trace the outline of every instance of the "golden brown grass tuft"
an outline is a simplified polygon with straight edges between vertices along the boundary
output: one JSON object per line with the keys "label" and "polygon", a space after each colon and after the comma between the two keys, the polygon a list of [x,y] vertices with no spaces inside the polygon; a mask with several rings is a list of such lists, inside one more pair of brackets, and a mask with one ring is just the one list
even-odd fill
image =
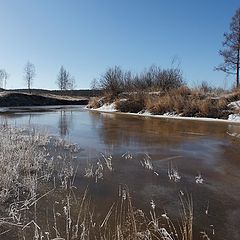
{"label": "golden brown grass tuft", "polygon": [[92,99],[91,97],[87,106],[88,108],[92,109],[96,109],[100,107],[101,107],[102,103],[101,105],[101,101],[99,97],[93,97]]}
{"label": "golden brown grass tuft", "polygon": [[138,94],[133,94],[131,97],[131,95],[126,99],[120,99],[116,101],[116,109],[122,112],[126,112],[137,113],[145,109],[145,95],[140,93]]}

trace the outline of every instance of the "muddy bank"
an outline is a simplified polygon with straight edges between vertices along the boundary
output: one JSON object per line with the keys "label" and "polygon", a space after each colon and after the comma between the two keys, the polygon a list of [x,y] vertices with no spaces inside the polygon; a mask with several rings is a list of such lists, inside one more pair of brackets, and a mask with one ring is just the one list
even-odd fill
{"label": "muddy bank", "polygon": [[6,92],[4,92],[0,94],[0,107],[8,107],[29,106],[37,106],[68,105],[84,105],[88,104],[88,98],[80,98],[66,97],[50,95],[41,95],[26,93]]}

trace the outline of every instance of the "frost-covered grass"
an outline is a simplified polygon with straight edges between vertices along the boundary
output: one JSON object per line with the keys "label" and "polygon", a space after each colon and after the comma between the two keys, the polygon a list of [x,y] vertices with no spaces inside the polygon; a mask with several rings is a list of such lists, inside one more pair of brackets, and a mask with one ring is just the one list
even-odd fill
{"label": "frost-covered grass", "polygon": [[40,135],[34,132],[27,132],[22,129],[19,129],[7,127],[0,127],[0,201],[3,202],[8,200],[12,196],[19,195],[21,191],[29,191],[32,198],[36,195],[36,188],[37,180],[40,176],[44,178],[48,178],[49,171],[52,169],[52,161],[46,161],[44,147],[48,143],[48,139],[47,135]]}
{"label": "frost-covered grass", "polygon": [[[33,131],[8,127],[0,127],[0,161],[0,187],[1,193],[0,239],[31,239],[40,240],[101,239],[108,240],[134,239],[139,240],[143,239],[172,240],[193,240],[193,203],[190,195],[180,192],[180,210],[179,221],[171,219],[167,212],[162,212],[153,200],[149,204],[149,211],[144,211],[135,207],[127,186],[121,184],[119,187],[117,200],[112,203],[105,215],[100,216],[97,212],[98,204],[94,204],[87,189],[82,195],[78,195],[78,190],[74,185],[77,169],[74,169],[74,157],[78,150],[76,146],[57,139],[51,138],[45,134],[40,134]],[[112,154],[106,153],[101,153],[96,163],[89,163],[85,170],[84,178],[89,178],[89,183],[94,183],[96,187],[100,184],[107,174],[114,175],[116,171]],[[148,154],[144,154],[141,160],[135,159],[129,151],[121,155],[124,161],[138,161],[142,169],[146,169],[146,174],[153,174],[157,175],[151,158]],[[172,181],[172,184],[177,184],[181,179],[178,169],[171,161],[168,170],[164,175]],[[196,179],[202,182],[202,178],[200,174]],[[192,182],[196,181],[193,175]]]}
{"label": "frost-covered grass", "polygon": [[70,145],[63,141],[51,138],[46,134],[40,134],[32,130],[20,129],[7,126],[1,126],[0,129],[0,233],[1,239],[5,234],[9,233],[12,240],[13,239],[17,229],[22,229],[21,234],[22,238],[17,239],[31,239],[27,237],[25,238],[25,230],[29,228],[29,225],[35,225],[38,229],[34,216],[38,215],[37,206],[38,202],[51,193],[56,189],[56,181],[61,188],[67,188],[69,184],[69,178],[73,176],[73,154],[78,151],[76,145]]}

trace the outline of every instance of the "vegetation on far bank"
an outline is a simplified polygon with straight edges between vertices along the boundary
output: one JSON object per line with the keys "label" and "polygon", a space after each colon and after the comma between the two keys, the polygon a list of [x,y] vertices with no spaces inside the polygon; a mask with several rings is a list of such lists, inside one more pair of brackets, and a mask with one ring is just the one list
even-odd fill
{"label": "vegetation on far bank", "polygon": [[134,74],[130,71],[124,71],[119,67],[109,68],[105,73],[98,81],[94,80],[93,85],[104,91],[105,95],[100,100],[94,99],[89,103],[89,108],[99,108],[102,104],[115,102],[116,109],[122,112],[134,112],[134,113],[147,111],[153,114],[163,114],[167,113],[190,117],[202,117],[221,118],[226,119],[231,113],[239,113],[240,107],[234,109],[229,103],[240,100],[239,80],[240,66],[240,9],[238,8],[231,20],[229,32],[224,34],[223,48],[219,52],[224,61],[214,70],[219,70],[228,74],[232,74],[236,76],[236,90],[230,93],[222,89],[212,88],[205,81],[198,87],[190,89],[183,80],[183,76],[179,67],[172,67],[167,69],[163,69],[154,65],[138,74]]}
{"label": "vegetation on far bank", "polygon": [[104,104],[115,103],[115,106],[118,111],[135,113],[148,111],[147,112],[156,115],[161,115],[167,113],[190,117],[206,117],[226,119],[231,113],[239,113],[239,110],[234,109],[228,104],[234,101],[240,100],[240,90],[228,91],[218,88],[214,88],[203,82],[200,86],[193,88],[189,88],[183,79],[182,73],[179,68],[162,69],[156,66],[152,66],[139,74],[133,74],[129,71],[125,71],[118,66],[108,69],[105,74],[101,77],[97,83],[98,88],[105,92],[102,98],[93,98],[88,105],[89,108],[99,108]]}

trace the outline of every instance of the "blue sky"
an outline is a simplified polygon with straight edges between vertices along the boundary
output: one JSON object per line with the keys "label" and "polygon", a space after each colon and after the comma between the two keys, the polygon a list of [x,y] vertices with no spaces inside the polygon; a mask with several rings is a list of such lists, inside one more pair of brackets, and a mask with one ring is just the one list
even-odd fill
{"label": "blue sky", "polygon": [[33,88],[56,89],[56,77],[62,64],[76,78],[77,88],[89,88],[92,78],[99,78],[108,67],[118,65],[127,70],[138,72],[153,64],[166,68],[171,66],[172,59],[176,58],[180,61],[185,81],[191,86],[196,85],[203,81],[207,81],[212,85],[224,87],[231,87],[234,82],[233,76],[226,78],[225,73],[213,71],[214,67],[223,61],[218,54],[223,38],[223,33],[228,31],[230,21],[236,10],[240,5],[239,0],[127,0],[0,0],[0,68],[4,68],[10,73],[7,88],[21,88],[26,87],[23,78],[23,68],[27,61],[31,61],[36,67],[36,77],[33,84]]}

